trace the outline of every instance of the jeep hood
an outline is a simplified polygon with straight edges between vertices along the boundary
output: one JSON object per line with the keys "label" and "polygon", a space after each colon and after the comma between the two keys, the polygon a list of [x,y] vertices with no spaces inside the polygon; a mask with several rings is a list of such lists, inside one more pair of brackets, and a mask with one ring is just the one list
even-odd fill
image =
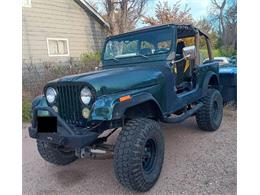
{"label": "jeep hood", "polygon": [[121,67],[117,67],[96,71],[80,74],[62,77],[62,78],[53,81],[50,83],[56,83],[58,84],[62,82],[88,83],[94,87],[98,96],[103,95],[111,94],[119,92],[124,91],[143,88],[154,85],[158,84],[161,77],[161,72],[158,68],[158,66],[142,66],[134,65],[136,66]]}

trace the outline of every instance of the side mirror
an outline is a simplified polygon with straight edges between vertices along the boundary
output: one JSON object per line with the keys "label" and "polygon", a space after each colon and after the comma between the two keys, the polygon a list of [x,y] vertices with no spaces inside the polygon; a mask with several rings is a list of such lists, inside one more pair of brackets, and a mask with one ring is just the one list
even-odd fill
{"label": "side mirror", "polygon": [[[195,60],[196,58],[196,48],[193,44],[192,46],[188,46],[183,48],[182,50],[183,54],[183,58],[182,58],[178,60],[173,60],[170,64],[170,66],[172,66],[176,63],[180,62],[184,60]],[[178,55],[177,53],[176,55]]]}
{"label": "side mirror", "polygon": [[193,44],[192,46],[188,46],[183,48],[183,54],[184,58],[191,60],[195,60],[196,56],[196,48]]}
{"label": "side mirror", "polygon": [[103,65],[102,66],[102,62],[100,62],[98,66],[95,67],[95,71],[101,70]]}

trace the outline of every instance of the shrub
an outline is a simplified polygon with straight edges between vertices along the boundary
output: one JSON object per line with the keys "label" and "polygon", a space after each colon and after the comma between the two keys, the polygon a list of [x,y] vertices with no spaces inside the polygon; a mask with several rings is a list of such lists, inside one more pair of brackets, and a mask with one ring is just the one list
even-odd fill
{"label": "shrub", "polygon": [[[226,57],[230,57],[234,55],[236,55],[236,50],[232,49],[224,50],[223,48],[221,49],[212,49],[213,58],[214,57],[219,57],[223,56]],[[208,56],[207,49],[200,49],[200,53],[201,61],[205,60],[204,59],[208,58]]]}
{"label": "shrub", "polygon": [[231,57],[232,56],[236,55],[237,52],[235,52],[237,51],[232,48],[228,48],[224,49],[226,48],[221,48],[220,50],[221,56]]}
{"label": "shrub", "polygon": [[22,104],[22,118],[23,122],[30,122],[31,120],[31,100],[27,99],[23,99]]}
{"label": "shrub", "polygon": [[214,57],[218,57],[222,56],[221,51],[218,49],[213,49],[212,52]]}
{"label": "shrub", "polygon": [[99,62],[101,58],[101,53],[99,52],[89,52],[81,54],[80,58],[81,62],[82,62],[86,65],[92,62],[92,63],[95,62]]}
{"label": "shrub", "polygon": [[23,61],[23,79],[22,81],[23,85],[23,97],[27,99],[32,99],[38,95],[42,94],[42,90],[46,83],[50,81],[67,75],[78,74],[87,72],[95,70],[99,63],[100,59],[100,52],[94,53],[85,53],[81,55],[81,58],[70,58],[70,60],[65,62],[44,62],[40,61],[36,62],[31,62],[34,60],[28,61]]}
{"label": "shrub", "polygon": [[[201,62],[207,58],[208,58],[208,53],[207,49],[200,49],[200,58]],[[221,56],[221,53],[219,49],[213,49],[212,51],[213,57],[216,57]]]}

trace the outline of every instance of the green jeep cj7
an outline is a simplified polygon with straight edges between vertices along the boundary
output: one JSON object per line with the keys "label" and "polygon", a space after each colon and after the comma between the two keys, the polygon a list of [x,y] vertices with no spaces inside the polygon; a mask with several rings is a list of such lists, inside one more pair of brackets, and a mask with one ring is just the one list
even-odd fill
{"label": "green jeep cj7", "polygon": [[[43,96],[36,97],[32,103],[32,125],[29,129],[29,136],[36,139],[38,150],[43,159],[51,163],[59,165],[66,165],[78,159],[86,156],[94,158],[104,155],[113,154],[113,164],[116,177],[122,185],[132,190],[141,192],[148,191],[156,182],[160,174],[164,158],[164,141],[163,134],[160,128],[159,122],[170,123],[180,122],[194,115],[199,128],[205,131],[213,131],[218,129],[222,121],[223,109],[223,103],[219,81],[219,64],[213,60],[209,37],[198,29],[190,25],[184,25],[167,24],[142,29],[106,38],[102,55],[101,66],[95,71],[77,75],[67,76],[50,82],[44,87]],[[209,60],[205,64],[200,64],[199,45],[201,38],[206,42]],[[121,129],[115,145],[104,144],[109,136],[119,128]]]}

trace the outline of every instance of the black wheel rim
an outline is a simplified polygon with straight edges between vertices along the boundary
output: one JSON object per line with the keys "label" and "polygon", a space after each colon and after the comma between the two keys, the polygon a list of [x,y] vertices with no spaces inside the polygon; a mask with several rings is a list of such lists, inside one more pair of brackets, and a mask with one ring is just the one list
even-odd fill
{"label": "black wheel rim", "polygon": [[153,170],[155,161],[156,153],[156,145],[153,139],[148,139],[145,145],[144,151],[142,159],[142,163],[143,169],[146,173],[150,173]]}

